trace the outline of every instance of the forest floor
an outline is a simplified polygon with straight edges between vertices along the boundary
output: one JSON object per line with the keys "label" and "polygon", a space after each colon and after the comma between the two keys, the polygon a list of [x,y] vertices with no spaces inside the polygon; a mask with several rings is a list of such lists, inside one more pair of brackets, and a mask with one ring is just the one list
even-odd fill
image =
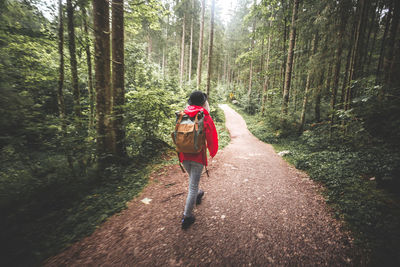
{"label": "forest floor", "polygon": [[249,132],[242,117],[226,105],[221,105],[226,117],[226,124],[231,136],[231,143],[212,160],[209,167],[210,177],[203,175],[199,185],[205,192],[202,203],[195,208],[196,221],[188,230],[182,230],[180,223],[187,194],[188,178],[177,165],[166,167],[162,170],[152,174],[149,184],[140,195],[128,203],[128,208],[110,218],[91,235],[74,244],[62,253],[47,260],[44,265],[51,266],[158,266],[229,265],[233,266],[330,265],[354,265],[356,257],[351,235],[343,229],[343,223],[334,218],[321,193],[323,189],[320,185],[310,180],[307,175],[291,166],[275,153],[271,146],[260,141]]}

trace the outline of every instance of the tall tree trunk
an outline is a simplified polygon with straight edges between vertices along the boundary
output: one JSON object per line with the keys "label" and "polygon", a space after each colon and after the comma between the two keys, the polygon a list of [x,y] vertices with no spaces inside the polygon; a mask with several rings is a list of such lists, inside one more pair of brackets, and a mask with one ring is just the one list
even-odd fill
{"label": "tall tree trunk", "polygon": [[352,32],[349,39],[348,50],[345,71],[343,80],[341,93],[340,108],[346,110],[347,108],[347,94],[349,90],[351,82],[351,68],[353,55],[354,47],[354,43],[355,37],[354,37],[356,30],[357,26],[357,22],[358,21],[354,20],[352,30]]}
{"label": "tall tree trunk", "polygon": [[330,120],[331,126],[331,130],[330,132],[332,133],[333,126],[335,117],[336,106],[337,94],[339,82],[341,63],[343,48],[343,36],[344,36],[348,17],[346,11],[346,7],[343,7],[343,10],[341,10],[342,14],[340,23],[337,41],[337,45],[335,53],[334,73],[331,100],[331,116]]}
{"label": "tall tree trunk", "polygon": [[297,15],[299,4],[299,0],[294,0],[292,17],[292,21],[290,33],[290,38],[288,54],[287,61],[285,79],[285,83],[283,96],[282,113],[282,114],[286,115],[288,111],[289,96],[292,71],[293,63],[293,59],[295,43],[296,35],[296,25]]}
{"label": "tall tree trunk", "polygon": [[[255,33],[256,19],[254,18],[252,27],[252,31],[251,48],[251,55],[250,64],[249,75],[248,94],[248,104],[250,108],[251,102],[252,82],[253,80],[253,58],[254,47],[255,39]],[[253,6],[254,10],[256,7],[256,0],[255,0]]]}
{"label": "tall tree trunk", "polygon": [[346,90],[348,86],[348,80],[350,65],[351,57],[352,53],[352,49],[351,45],[349,45],[346,62],[345,70],[342,84],[340,102],[340,109],[344,109],[345,107]]}
{"label": "tall tree trunk", "polygon": [[[394,58],[394,53],[396,49],[395,44],[396,40],[396,36],[399,29],[400,11],[400,1],[396,0],[398,1],[394,1],[394,7],[393,14],[388,40],[388,47],[384,60],[384,81],[387,86],[390,86],[391,77],[392,73],[391,69]],[[383,86],[382,89],[381,95],[383,96],[385,93],[385,86]],[[397,75],[399,74],[395,74],[393,75]]]}
{"label": "tall tree trunk", "polygon": [[[279,74],[279,65],[277,64],[275,64],[275,69],[271,85],[271,88],[275,88],[275,84],[277,83],[277,79],[279,84],[279,81],[278,77],[280,77]],[[270,99],[270,105],[274,104],[273,103],[273,94]],[[267,94],[266,102],[268,102],[269,95]]]}
{"label": "tall tree trunk", "polygon": [[124,115],[125,93],[124,88],[124,17],[123,0],[113,0],[112,3],[112,75],[113,97],[113,124],[114,144],[115,156],[122,157],[126,156],[125,143],[125,130],[123,117]]}
{"label": "tall tree trunk", "polygon": [[[374,0],[368,0],[367,2],[366,0],[366,5],[363,19],[364,21],[363,37],[364,39],[362,42],[362,48],[359,55],[360,57],[360,73],[363,74],[366,61],[368,53],[368,49],[370,40],[371,33],[373,28],[373,24],[375,19],[376,11],[376,7],[377,3],[376,2],[373,6],[371,2],[372,1]],[[370,19],[371,21],[370,25],[369,23]]]}
{"label": "tall tree trunk", "polygon": [[85,36],[85,49],[87,62],[88,80],[89,105],[89,129],[93,129],[92,128],[94,124],[94,103],[95,93],[93,87],[92,63],[92,58],[90,48],[90,39],[89,35],[87,17],[87,13],[86,8],[82,7],[83,20]]}
{"label": "tall tree trunk", "polygon": [[74,8],[72,4],[72,0],[67,0],[67,6],[68,28],[69,45],[70,61],[71,69],[72,83],[74,103],[74,113],[77,118],[81,117],[80,97],[80,93],[78,85],[78,74],[77,70],[76,49],[75,39],[74,18]]}
{"label": "tall tree trunk", "polygon": [[[291,101],[290,100],[289,102],[289,106],[292,101],[293,107],[293,113],[296,113],[297,109],[296,105],[297,101],[297,87],[298,81],[300,77],[300,73],[298,69],[298,67],[300,59],[300,55],[298,54],[296,55],[295,55],[293,60],[294,60],[292,71],[292,82],[291,82],[293,89],[291,90],[292,92],[293,97],[291,97]],[[297,42],[295,42],[295,45],[294,50],[296,50],[297,44]],[[298,38],[298,36],[295,37]]]}
{"label": "tall tree trunk", "polygon": [[[267,95],[268,94],[269,76],[270,76],[269,71],[270,56],[271,40],[271,36],[272,34],[270,29],[270,31],[268,35],[268,37],[267,54],[265,76],[263,85],[262,102],[261,114],[264,115],[265,108]],[[271,20],[269,25],[271,30],[272,23],[272,21]]]}
{"label": "tall tree trunk", "polygon": [[227,73],[227,68],[228,62],[227,64],[228,58],[228,56],[227,53],[224,57],[223,73],[223,79],[222,79],[224,84],[226,83]]}
{"label": "tall tree trunk", "polygon": [[285,74],[286,76],[285,69],[287,61],[286,50],[287,32],[287,18],[285,8],[285,0],[282,0],[282,7],[284,19],[283,36],[283,40],[282,55],[283,53],[282,60],[281,70],[282,84],[282,94],[283,94],[285,86]]}
{"label": "tall tree trunk", "polygon": [[380,54],[377,68],[376,75],[376,82],[374,83],[378,84],[381,83],[381,79],[382,75],[381,73],[381,69],[383,65],[383,61],[385,54],[385,50],[387,38],[387,35],[389,31],[390,23],[392,16],[393,9],[393,5],[391,4],[390,3],[389,9],[385,17],[386,17],[385,27],[384,32],[382,39],[380,50]]}
{"label": "tall tree trunk", "polygon": [[59,70],[58,85],[57,96],[58,106],[59,116],[62,122],[62,128],[64,133],[66,129],[65,120],[65,108],[63,92],[64,76],[64,20],[63,9],[62,0],[59,0],[59,13],[58,42],[58,50],[60,63],[59,64]]}
{"label": "tall tree trunk", "polygon": [[162,76],[165,77],[165,62],[166,58],[165,51],[166,50],[164,46],[162,49],[162,61],[161,66]]}
{"label": "tall tree trunk", "polygon": [[147,42],[148,46],[147,44],[147,56],[148,62],[151,62],[152,58],[152,47],[153,49],[152,38],[150,33],[150,29],[148,29]]}
{"label": "tall tree trunk", "polygon": [[[351,79],[349,80],[355,80],[362,76],[362,68],[361,61],[363,53],[364,47],[364,37],[365,27],[366,21],[365,23],[366,11],[367,9],[369,4],[369,0],[360,0],[360,4],[359,9],[358,7],[360,13],[358,17],[358,24],[355,37],[355,41],[354,45],[355,45],[353,53],[352,67],[351,76],[350,74]],[[351,101],[352,95],[356,92],[352,91],[354,92],[351,92],[349,100]]]}
{"label": "tall tree trunk", "polygon": [[110,140],[112,136],[107,123],[109,114],[110,96],[110,35],[109,8],[109,0],[93,0],[94,27],[95,45],[95,77],[96,99],[97,132],[97,149],[99,165],[99,169],[103,169],[107,163],[106,155],[113,152]]}
{"label": "tall tree trunk", "polygon": [[370,66],[371,66],[372,59],[372,55],[374,54],[376,42],[379,30],[379,21],[381,17],[382,13],[382,8],[384,7],[379,7],[379,9],[375,18],[373,26],[374,29],[373,30],[372,44],[370,50],[369,48],[369,52],[367,64],[367,71],[369,71],[371,70]]}
{"label": "tall tree trunk", "polygon": [[[194,24],[193,14],[191,17],[190,35],[190,39],[189,56],[189,62],[188,71],[188,75],[189,83],[191,80],[192,64],[193,40],[193,22]],[[192,1],[192,9],[194,9],[194,1]]]}
{"label": "tall tree trunk", "polygon": [[366,25],[367,30],[368,28],[368,32],[367,34],[365,48],[364,52],[362,56],[361,63],[362,64],[361,69],[361,70],[363,74],[366,66],[367,66],[368,60],[368,54],[371,36],[375,27],[374,28],[375,22],[375,20],[377,12],[376,7],[377,9],[377,3],[370,7],[373,7],[368,9],[369,15],[367,12],[367,18],[368,20],[370,16],[371,17],[371,21],[369,26],[367,22]]}
{"label": "tall tree trunk", "polygon": [[325,69],[326,71],[325,67],[321,72],[320,75],[320,79],[319,79],[315,94],[315,106],[314,111],[316,123],[321,121],[321,114],[320,110],[321,104],[321,99],[322,95],[321,94],[324,81],[325,77]]}
{"label": "tall tree trunk", "polygon": [[212,69],[212,58],[213,46],[214,26],[214,22],[215,4],[215,0],[212,0],[211,12],[210,25],[209,45],[208,50],[208,56],[207,75],[207,84],[206,89],[208,97],[210,97],[210,88]]}
{"label": "tall tree trunk", "polygon": [[199,89],[201,83],[202,65],[202,58],[204,31],[204,23],[205,5],[205,0],[202,0],[201,18],[200,27],[199,46],[198,56],[197,69],[197,89]]}
{"label": "tall tree trunk", "polygon": [[164,78],[167,68],[168,48],[167,50],[168,44],[168,35],[169,19],[169,15],[167,15],[167,24],[165,28],[165,43],[163,45],[163,55],[162,68],[162,72]]}
{"label": "tall tree trunk", "polygon": [[[57,97],[59,115],[61,122],[62,134],[64,137],[67,133],[66,126],[67,128],[65,117],[66,112],[65,107],[63,91],[64,79],[65,74],[64,71],[65,66],[64,57],[64,13],[63,9],[62,0],[59,0],[59,17],[58,38],[59,36],[58,43],[58,49],[60,62],[59,71]],[[73,158],[69,150],[65,149],[68,165],[72,172],[73,176],[76,176],[74,172],[73,162]]]}
{"label": "tall tree trunk", "polygon": [[313,69],[312,62],[314,56],[317,50],[318,42],[318,32],[314,34],[314,36],[312,46],[312,52],[311,56],[309,60],[308,72],[307,75],[305,88],[301,114],[300,119],[300,123],[299,132],[302,133],[304,128],[306,116],[309,92],[311,84],[311,78]]}
{"label": "tall tree trunk", "polygon": [[182,26],[182,30],[181,47],[180,64],[180,87],[184,86],[183,85],[184,69],[184,65],[185,47],[185,28],[186,14],[184,14],[183,19]]}
{"label": "tall tree trunk", "polygon": [[[359,22],[360,19],[356,17],[354,21],[349,51],[350,52],[349,65],[347,77],[348,78],[345,82],[346,84],[345,88],[344,103],[343,101],[344,110],[348,110],[350,108],[351,102],[352,88],[351,84],[354,77],[355,67],[356,66],[355,61],[357,54],[357,46],[358,42],[357,39],[359,35],[358,30],[359,32],[360,20]],[[356,9],[359,10],[360,8]]]}
{"label": "tall tree trunk", "polygon": [[259,70],[258,72],[262,73],[264,70],[264,56],[265,58],[264,51],[265,39],[263,35],[262,39],[261,48],[261,52],[260,63]]}

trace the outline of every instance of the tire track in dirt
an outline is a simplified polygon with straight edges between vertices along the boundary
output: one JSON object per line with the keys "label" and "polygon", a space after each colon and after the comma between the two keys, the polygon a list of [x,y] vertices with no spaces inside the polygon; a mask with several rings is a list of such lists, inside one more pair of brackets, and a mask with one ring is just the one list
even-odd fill
{"label": "tire track in dirt", "polygon": [[[141,194],[129,203],[127,209],[113,216],[102,225],[90,236],[76,243],[60,254],[46,261],[47,266],[174,266],[202,265],[221,266],[276,266],[299,265],[352,265],[352,252],[351,237],[341,230],[342,224],[335,220],[320,193],[321,187],[309,179],[307,175],[290,166],[276,154],[271,146],[260,141],[249,132],[242,117],[226,105],[221,105],[226,117],[226,125],[231,135],[231,143],[213,159],[209,167],[210,177],[203,175],[199,186],[206,192],[201,205],[195,209],[196,221],[187,231],[180,230],[180,222],[186,197],[188,182],[187,176],[181,172],[179,166],[170,166],[159,172],[152,175],[150,183]],[[140,201],[146,197],[153,200],[147,205]]]}

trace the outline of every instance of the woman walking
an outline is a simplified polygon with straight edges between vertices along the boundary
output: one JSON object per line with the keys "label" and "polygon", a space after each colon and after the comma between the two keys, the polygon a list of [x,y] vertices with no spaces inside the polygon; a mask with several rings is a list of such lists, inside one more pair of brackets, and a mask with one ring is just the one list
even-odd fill
{"label": "woman walking", "polygon": [[207,95],[200,91],[195,91],[189,96],[188,105],[184,111],[189,117],[195,117],[198,112],[203,112],[204,116],[204,128],[206,139],[206,146],[198,153],[179,153],[179,159],[189,175],[189,186],[187,199],[182,220],[182,229],[187,229],[195,220],[193,213],[194,204],[200,204],[205,191],[199,190],[199,185],[200,177],[204,167],[207,166],[207,160],[206,147],[207,147],[212,158],[215,156],[218,150],[218,137],[215,125],[209,113],[209,107],[207,99]]}

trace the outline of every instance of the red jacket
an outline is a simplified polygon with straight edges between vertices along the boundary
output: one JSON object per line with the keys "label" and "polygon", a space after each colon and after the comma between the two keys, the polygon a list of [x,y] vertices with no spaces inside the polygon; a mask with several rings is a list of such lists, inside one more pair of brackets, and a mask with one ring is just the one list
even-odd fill
{"label": "red jacket", "polygon": [[[204,126],[205,130],[207,147],[209,151],[211,157],[215,156],[218,150],[218,137],[215,125],[208,111],[201,106],[197,106],[191,105],[184,110],[185,114],[189,115],[190,117],[194,117],[199,111],[203,111],[205,116],[204,121]],[[207,157],[205,157],[204,149],[199,153],[195,154],[187,153],[179,153],[179,158],[180,162],[185,160],[194,161],[202,164],[207,166]]]}

